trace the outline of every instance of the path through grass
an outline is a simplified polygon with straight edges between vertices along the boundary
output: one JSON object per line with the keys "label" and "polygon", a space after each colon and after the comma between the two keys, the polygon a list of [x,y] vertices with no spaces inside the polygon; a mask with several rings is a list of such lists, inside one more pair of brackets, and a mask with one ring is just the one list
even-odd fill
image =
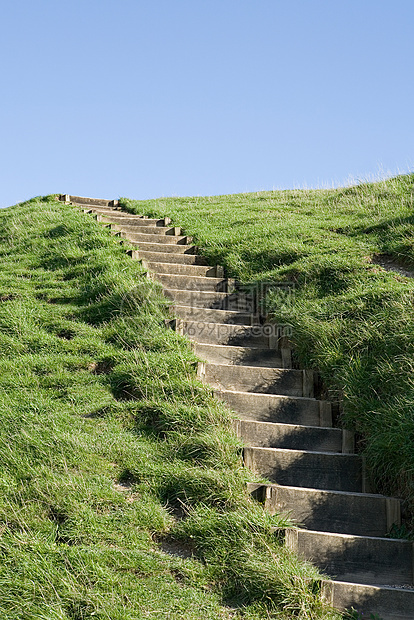
{"label": "path through grass", "polygon": [[[187,234],[191,234],[211,261],[226,265],[228,274],[244,282],[287,283],[287,288],[277,288],[268,296],[268,308],[274,319],[293,325],[293,341],[300,365],[319,369],[331,397],[340,403],[342,424],[358,431],[358,446],[364,453],[379,491],[399,495],[407,499],[404,518],[413,527],[414,501],[414,280],[398,273],[399,266],[414,272],[414,174],[377,182],[332,190],[308,190],[263,192],[227,196],[159,199],[150,201],[122,200],[123,205],[132,212],[155,216],[170,216],[176,225],[182,225]],[[386,271],[381,263],[396,270]]]}
{"label": "path through grass", "polygon": [[318,572],[299,561],[282,546],[272,528],[284,526],[284,519],[266,516],[260,507],[248,500],[244,485],[250,474],[242,469],[239,443],[229,429],[229,413],[195,377],[195,359],[185,339],[164,326],[166,307],[158,286],[146,277],[138,262],[131,260],[106,229],[72,207],[59,203],[52,196],[34,200],[0,211],[0,397],[2,423],[0,429],[1,494],[0,505],[0,616],[5,619],[72,620],[202,619],[338,618],[324,607],[310,585]]}

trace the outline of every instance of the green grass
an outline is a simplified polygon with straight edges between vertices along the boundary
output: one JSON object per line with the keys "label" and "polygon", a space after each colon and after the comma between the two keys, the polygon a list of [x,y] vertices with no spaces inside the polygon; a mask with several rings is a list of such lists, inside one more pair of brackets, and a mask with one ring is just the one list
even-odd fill
{"label": "green grass", "polygon": [[229,413],[195,377],[196,360],[185,338],[165,328],[166,304],[157,285],[148,279],[137,261],[132,261],[105,229],[88,216],[49,197],[35,199],[0,212],[0,396],[2,423],[0,429],[1,494],[0,499],[0,616],[5,619],[68,620],[206,619],[335,618],[339,615],[323,606],[317,593],[318,574],[314,568],[300,562],[284,548],[274,528],[285,528],[285,518],[268,516],[246,495],[245,484],[251,475],[242,468],[240,445],[230,430]]}
{"label": "green grass", "polygon": [[214,197],[172,198],[143,201],[123,199],[122,203],[128,211],[154,216],[168,216],[190,234],[210,260],[226,266],[228,274],[244,282],[288,283],[290,290],[276,287],[268,296],[267,307],[271,316],[279,322],[291,324],[298,365],[319,369],[329,396],[340,404],[340,423],[358,432],[358,447],[365,455],[378,491],[405,497],[405,519],[412,528],[414,509],[414,342],[413,279],[382,268],[376,261],[385,257],[393,262],[395,267],[403,266],[414,271],[414,175],[406,175],[374,183],[363,183],[357,186],[330,190],[277,191]]}

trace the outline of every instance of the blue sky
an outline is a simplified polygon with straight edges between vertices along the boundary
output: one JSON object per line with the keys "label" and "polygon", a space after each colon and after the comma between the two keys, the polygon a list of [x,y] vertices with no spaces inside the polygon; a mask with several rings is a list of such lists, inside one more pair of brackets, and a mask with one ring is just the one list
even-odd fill
{"label": "blue sky", "polygon": [[0,106],[0,206],[6,206],[36,195],[58,192],[110,198],[224,194],[249,191],[345,184],[351,180],[414,170],[414,78],[414,0],[96,0],[16,0],[2,3],[0,49],[2,95]]}

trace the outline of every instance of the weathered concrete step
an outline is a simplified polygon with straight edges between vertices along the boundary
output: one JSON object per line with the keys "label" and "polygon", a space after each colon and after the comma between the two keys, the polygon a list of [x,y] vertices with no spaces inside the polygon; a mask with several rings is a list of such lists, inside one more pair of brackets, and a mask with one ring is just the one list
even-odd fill
{"label": "weathered concrete step", "polygon": [[347,450],[347,445],[343,446],[342,433],[341,429],[316,426],[309,426],[264,422],[260,422],[249,420],[235,420],[234,425],[237,436],[243,439],[247,446],[274,448],[281,448],[295,450],[308,450],[322,452],[343,452],[343,447]]}
{"label": "weathered concrete step", "polygon": [[[188,237],[184,236],[180,236],[167,234],[152,234],[140,232],[141,233],[130,232],[126,232],[123,230],[119,232],[120,237],[127,239],[132,242],[141,245],[141,243],[155,243],[161,246],[168,245],[173,245],[177,244],[182,245],[189,245],[190,241]],[[164,247],[161,251],[165,251]]]}
{"label": "weathered concrete step", "polygon": [[176,319],[175,329],[195,341],[200,343],[245,346],[269,346],[269,337],[263,333],[262,326],[236,325],[211,323],[195,321],[189,321]]}
{"label": "weathered concrete step", "polygon": [[313,396],[313,372],[312,376],[312,383],[309,379],[310,374],[306,371],[276,368],[214,364],[204,364],[200,362],[198,368],[198,374],[201,380],[209,384],[216,389],[283,395],[292,396]]}
{"label": "weathered concrete step", "polygon": [[71,203],[79,205],[83,205],[102,206],[113,207],[118,206],[118,200],[114,200],[98,199],[94,198],[84,197],[69,195],[65,195],[61,194],[58,199],[64,202]]}
{"label": "weathered concrete step", "polygon": [[259,476],[264,477],[281,485],[353,492],[366,492],[363,459],[359,455],[273,448],[245,447],[244,452],[244,465]]}
{"label": "weathered concrete step", "polygon": [[254,315],[238,312],[205,308],[194,306],[173,304],[170,309],[172,314],[185,320],[192,321],[198,321],[210,323],[216,322],[220,324],[247,325],[254,325],[259,323],[259,317]]}
{"label": "weathered concrete step", "polygon": [[[197,291],[177,289],[164,289],[165,296],[175,301],[180,305],[194,306],[202,308],[207,308],[226,309],[227,300],[232,294],[221,292]],[[190,256],[185,255],[186,258]]]}
{"label": "weathered concrete step", "polygon": [[98,214],[95,209],[98,217],[98,221],[103,221],[101,222],[116,224],[120,226],[126,226],[134,230],[138,227],[144,229],[148,228],[153,229],[159,228],[165,232],[165,230],[175,230],[175,228],[167,225],[164,219],[149,219],[136,215],[118,212],[114,212],[113,214],[99,212]]}
{"label": "weathered concrete step", "polygon": [[354,608],[360,615],[357,617],[376,618],[379,620],[413,620],[414,616],[414,590],[400,587],[392,588],[392,587],[369,585],[338,581],[323,581],[321,591],[324,600],[331,606],[342,611],[346,609]]}
{"label": "weathered concrete step", "polygon": [[130,244],[139,248],[140,249],[133,251],[137,254],[131,253],[132,258],[137,258],[141,250],[143,251],[176,254],[195,255],[197,251],[197,247],[193,245],[189,244],[178,244],[180,245],[158,243],[141,241],[138,243],[131,241]]}
{"label": "weathered concrete step", "polygon": [[401,540],[379,537],[371,537],[297,529],[288,529],[285,533],[285,543],[288,548],[297,553],[303,558],[312,562],[326,574],[336,580],[366,584],[387,585],[405,585],[413,583],[413,543],[406,540]]}
{"label": "weathered concrete step", "polygon": [[386,535],[394,524],[399,526],[401,522],[400,500],[377,494],[344,492],[311,488],[274,484],[253,484],[248,484],[248,489],[252,496],[263,504],[265,510],[271,514],[281,513],[290,515],[294,521],[311,530],[367,536],[381,537]]}
{"label": "weathered concrete step", "polygon": [[232,287],[233,283],[227,279],[223,278],[196,276],[179,275],[160,273],[152,273],[152,277],[161,283],[165,289],[186,289],[190,291],[193,291],[228,292],[228,289]]}
{"label": "weathered concrete step", "polygon": [[[118,218],[132,218],[151,221],[155,222],[159,220],[159,218],[153,219],[148,218],[140,214],[135,214],[122,210],[121,207],[108,207],[104,206],[84,205],[80,205],[82,209],[87,210],[91,213],[98,215],[103,215],[114,216]],[[170,219],[166,218],[166,222],[170,223]]]}
{"label": "weathered concrete step", "polygon": [[222,310],[227,310],[232,311],[254,313],[256,309],[253,305],[250,309],[243,303],[238,303],[238,294],[237,290],[231,293],[226,293],[202,291],[192,291],[177,289],[165,289],[164,292],[169,298],[176,300],[179,305],[185,305]]}
{"label": "weathered concrete step", "polygon": [[282,368],[282,358],[279,351],[263,347],[245,347],[231,346],[211,344],[195,343],[193,348],[196,355],[207,362],[217,364],[228,364]]}
{"label": "weathered concrete step", "polygon": [[332,419],[331,404],[327,401],[319,401],[312,398],[292,397],[277,395],[250,393],[228,390],[215,390],[216,397],[227,403],[231,409],[244,419],[268,422],[298,424],[310,426],[332,426]]}
{"label": "weathered concrete step", "polygon": [[147,261],[146,259],[142,259],[143,265],[153,272],[158,273],[178,275],[184,275],[208,277],[216,277],[223,278],[223,270],[221,267],[213,266],[205,266],[181,264],[176,264],[169,262],[164,263],[160,262]]}
{"label": "weathered concrete step", "polygon": [[167,226],[157,226],[141,225],[140,222],[144,220],[137,219],[135,223],[130,220],[125,220],[123,223],[112,221],[120,218],[111,218],[111,222],[106,216],[99,221],[110,226],[113,231],[127,233],[131,235],[139,234],[140,235],[159,235],[182,236],[181,229]]}
{"label": "weathered concrete step", "polygon": [[[131,213],[123,212],[120,207],[108,207],[88,205],[77,205],[82,211],[92,214],[107,214],[112,215],[116,214],[118,216],[126,216],[131,217]],[[136,215],[136,217],[144,217],[142,216]]]}
{"label": "weathered concrete step", "polygon": [[151,252],[143,250],[139,250],[134,252],[133,259],[144,260],[151,262],[156,262],[189,265],[197,265],[204,266],[208,264],[205,257],[199,255],[173,254],[165,252]]}

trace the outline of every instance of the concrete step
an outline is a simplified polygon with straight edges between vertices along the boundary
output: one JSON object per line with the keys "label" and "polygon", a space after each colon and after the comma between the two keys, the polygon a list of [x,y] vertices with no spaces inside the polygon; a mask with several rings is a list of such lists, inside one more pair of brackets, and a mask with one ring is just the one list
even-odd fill
{"label": "concrete step", "polygon": [[195,255],[197,251],[197,247],[193,245],[187,244],[181,244],[177,245],[148,242],[143,241],[136,243],[132,241],[130,244],[139,248],[139,249],[134,251],[130,254],[133,259],[138,259],[141,251],[165,253],[191,255],[191,256]]}
{"label": "concrete step", "polygon": [[200,362],[198,368],[198,375],[201,380],[210,385],[216,389],[283,395],[292,396],[314,396],[308,392],[312,389],[308,384],[308,375],[307,371],[287,369],[262,367],[229,365],[219,364],[205,364]]}
{"label": "concrete step", "polygon": [[221,324],[196,321],[189,321],[181,319],[177,319],[175,323],[175,329],[196,342],[208,344],[217,344],[243,346],[268,346],[269,340],[268,336],[264,334],[260,326]]}
{"label": "concrete step", "polygon": [[[120,207],[111,207],[95,206],[77,205],[85,212],[93,214],[101,214],[106,215],[104,214],[113,215],[115,214],[120,217],[124,216],[131,217],[131,214],[126,212],[122,211]],[[143,216],[138,215],[134,216],[142,218]]]}
{"label": "concrete step", "polygon": [[[151,234],[142,232],[138,233],[132,232],[126,232],[123,230],[119,232],[119,236],[128,240],[141,246],[141,243],[153,243],[161,245],[159,246],[168,245],[173,245],[177,244],[182,245],[187,245],[191,242],[189,238],[185,236],[180,236],[169,234]],[[161,251],[166,251],[163,247]]]}
{"label": "concrete step", "polygon": [[208,264],[205,257],[194,254],[195,255],[177,254],[173,254],[165,252],[152,252],[139,250],[134,253],[137,255],[133,258],[140,260],[145,260],[149,262],[156,262],[177,264],[186,265],[197,265],[204,266]]}
{"label": "concrete step", "polygon": [[159,234],[165,234],[165,230],[175,230],[175,228],[165,224],[165,219],[154,219],[144,218],[140,216],[121,212],[105,213],[95,211],[98,217],[98,221],[103,221],[101,222],[116,224],[123,228],[125,226],[135,231],[137,227],[145,229],[148,228],[157,230],[159,227],[163,232]]}
{"label": "concrete step", "polygon": [[215,266],[204,266],[184,264],[177,264],[169,262],[164,263],[160,262],[147,261],[146,259],[142,259],[143,266],[155,273],[171,274],[176,275],[184,275],[208,277],[223,277],[223,272],[222,268]]}
{"label": "concrete step", "polygon": [[232,281],[225,278],[221,278],[197,276],[178,275],[165,273],[152,273],[152,277],[161,283],[164,288],[171,289],[186,289],[191,291],[227,292],[233,286]]}
{"label": "concrete step", "polygon": [[170,309],[172,314],[185,320],[192,321],[212,323],[216,322],[222,324],[245,325],[254,325],[259,323],[259,317],[249,314],[224,310],[220,310],[207,308],[202,308],[195,306],[173,304]]}
{"label": "concrete step", "polygon": [[300,529],[288,529],[285,533],[285,545],[306,560],[310,561],[326,574],[336,580],[366,584],[387,585],[404,585],[413,583],[413,543],[406,540],[401,540],[379,537],[371,537],[315,531]]}
{"label": "concrete step", "polygon": [[194,343],[194,350],[196,355],[207,362],[217,364],[228,364],[282,368],[282,358],[279,351],[268,348],[231,346],[210,344]]}
{"label": "concrete step", "polygon": [[312,398],[296,397],[291,397],[279,395],[248,393],[240,391],[226,390],[215,390],[216,397],[225,402],[242,419],[279,423],[298,424],[309,426],[332,426],[332,417],[331,406],[328,401],[319,401]]}
{"label": "concrete step", "polygon": [[248,446],[253,447],[280,448],[295,450],[303,450],[323,452],[343,452],[343,446],[341,429],[316,426],[309,426],[263,422],[259,422],[250,420],[235,420],[234,425],[237,436],[243,439],[244,443]]}
{"label": "concrete step", "polygon": [[265,510],[273,515],[278,513],[289,514],[294,521],[311,530],[367,536],[382,537],[386,535],[394,524],[399,526],[401,522],[400,500],[377,494],[344,492],[275,484],[250,483],[247,488],[253,497],[263,504]]}
{"label": "concrete step", "polygon": [[353,492],[359,493],[367,491],[362,457],[358,455],[272,448],[246,447],[244,451],[244,465],[258,476],[264,477],[281,485]]}
{"label": "concrete step", "polygon": [[321,593],[325,601],[333,607],[342,611],[346,609],[354,608],[360,615],[357,617],[376,618],[379,620],[413,620],[414,616],[414,590],[400,587],[391,587],[359,584],[340,581],[324,581],[321,585]]}
{"label": "concrete step", "polygon": [[118,200],[112,200],[100,199],[84,197],[68,195],[60,195],[59,198],[61,201],[78,205],[111,207],[118,206]]}
{"label": "concrete step", "polygon": [[[144,225],[140,224],[143,220],[138,218],[134,221],[127,219],[121,224],[118,218],[111,217],[109,222],[109,218],[106,216],[100,220],[102,223],[110,225],[113,231],[127,233],[130,235],[140,234],[151,235],[159,235],[182,236],[181,229],[169,227]],[[118,220],[116,223],[114,219]]]}
{"label": "concrete step", "polygon": [[243,303],[239,303],[237,290],[231,293],[227,293],[199,291],[192,291],[176,289],[165,289],[164,292],[169,298],[176,300],[179,305],[184,305],[223,310],[242,312],[254,314],[257,309],[252,305],[251,309]]}
{"label": "concrete step", "polygon": [[[195,306],[201,308],[207,308],[226,309],[227,299],[233,295],[222,292],[194,291],[175,289],[164,289],[165,296],[175,301],[180,305]],[[185,258],[190,258],[190,255],[184,255]]]}

